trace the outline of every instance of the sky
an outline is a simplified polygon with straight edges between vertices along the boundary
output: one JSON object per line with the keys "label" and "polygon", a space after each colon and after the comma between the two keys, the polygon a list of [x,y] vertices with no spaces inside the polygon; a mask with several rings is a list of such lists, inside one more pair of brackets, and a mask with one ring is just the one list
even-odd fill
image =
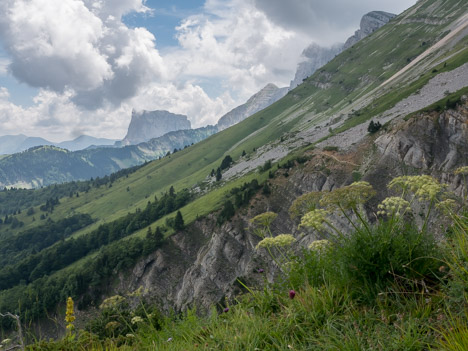
{"label": "sky", "polygon": [[222,115],[242,103],[269,83],[287,87],[293,78],[303,50],[313,42],[326,47],[344,41],[358,29],[361,16],[370,11],[379,10],[398,14],[415,4],[415,0],[159,0],[0,0],[0,135],[24,134],[30,136],[39,136],[55,142],[73,139],[83,134],[121,140],[125,135],[133,110],[166,110],[187,115],[193,127],[215,124]]}

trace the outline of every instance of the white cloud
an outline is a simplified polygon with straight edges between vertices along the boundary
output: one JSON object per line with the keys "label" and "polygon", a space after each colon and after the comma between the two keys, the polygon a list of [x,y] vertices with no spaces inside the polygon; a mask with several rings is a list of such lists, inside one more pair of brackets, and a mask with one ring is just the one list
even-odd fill
{"label": "white cloud", "polygon": [[124,100],[137,95],[140,86],[148,81],[160,78],[164,70],[162,59],[156,49],[154,36],[144,28],[129,28],[122,23],[121,16],[131,11],[146,12],[147,8],[143,4],[141,0],[102,0],[98,1],[82,0],[6,0],[0,7],[0,11],[5,14],[0,19],[0,36],[3,40],[5,49],[11,56],[10,68],[13,75],[19,80],[35,87],[61,92],[70,89],[76,90],[75,103],[90,109],[100,108],[107,100],[117,106]]}
{"label": "white cloud", "polygon": [[361,17],[365,14],[371,11],[384,11],[398,14],[416,3],[416,0],[379,0],[378,2],[374,0],[362,0],[350,2],[349,0],[290,0],[286,1],[282,0],[253,0],[257,8],[263,12],[274,22],[290,30],[298,31],[309,34],[313,41],[325,46],[329,46],[338,41],[343,42],[356,30]]}
{"label": "white cloud", "polygon": [[224,114],[235,106],[235,102],[227,91],[222,95],[215,98],[210,98],[200,86],[188,82],[180,86],[173,84],[153,84],[146,89],[142,94],[132,100],[128,107],[134,106],[138,109],[153,110],[160,109],[187,115],[194,128],[216,123],[220,116]]}
{"label": "white cloud", "polygon": [[6,58],[0,57],[0,76],[6,76],[8,73],[8,67],[10,64],[10,60]]}
{"label": "white cloud", "polygon": [[307,36],[290,31],[272,23],[263,12],[256,9],[250,2],[237,0],[227,1],[221,1],[209,0],[205,6],[205,13],[201,15],[191,16],[182,22],[178,29],[177,37],[181,47],[165,57],[168,64],[172,63],[171,69],[175,75],[195,79],[199,77],[216,77],[221,80],[226,90],[239,94],[239,102],[242,102],[270,82],[285,86],[294,74],[296,64],[302,50],[309,42]]}

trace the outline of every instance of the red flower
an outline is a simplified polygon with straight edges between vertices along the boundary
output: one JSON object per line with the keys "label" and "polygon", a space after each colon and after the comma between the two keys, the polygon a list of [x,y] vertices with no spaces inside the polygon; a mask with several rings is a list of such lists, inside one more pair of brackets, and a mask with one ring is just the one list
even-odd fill
{"label": "red flower", "polygon": [[290,290],[289,293],[289,297],[290,299],[294,299],[294,298],[296,294],[297,293],[293,290]]}

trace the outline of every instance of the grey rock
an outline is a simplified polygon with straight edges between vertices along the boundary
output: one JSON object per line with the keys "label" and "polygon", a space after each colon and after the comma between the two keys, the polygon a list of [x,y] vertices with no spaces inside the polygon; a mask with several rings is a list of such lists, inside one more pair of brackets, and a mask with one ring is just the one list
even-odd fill
{"label": "grey rock", "polygon": [[323,66],[330,61],[337,55],[342,51],[343,44],[336,44],[329,48],[320,46],[312,42],[302,53],[303,61],[298,64],[295,76],[290,85],[289,90],[293,89],[302,83],[304,79],[310,76],[318,69]]}
{"label": "grey rock", "polygon": [[408,165],[425,171],[430,170],[437,172],[449,172],[459,166],[464,166],[468,158],[468,130],[466,126],[468,122],[468,105],[466,102],[455,110],[448,110],[442,113],[422,113],[407,121],[396,130],[396,132],[383,135],[378,138],[375,143],[384,157],[390,157],[399,159]]}
{"label": "grey rock", "polygon": [[265,108],[282,98],[287,92],[289,88],[279,88],[275,85],[270,83],[257,93],[250,97],[246,103],[235,108],[220,118],[217,124],[218,130],[223,130],[242,121],[248,117]]}
{"label": "grey rock", "polygon": [[349,38],[344,44],[343,49],[344,50],[354,45],[358,42],[366,37],[387,23],[397,15],[381,11],[372,11],[363,16],[360,23],[360,29],[357,30],[354,35]]}
{"label": "grey rock", "polygon": [[132,113],[132,117],[127,134],[119,145],[133,145],[147,141],[151,139],[159,137],[171,131],[184,130],[191,129],[191,124],[186,115],[174,114],[164,110],[150,111],[146,111],[136,112],[135,109]]}
{"label": "grey rock", "polygon": [[[360,29],[357,30],[354,35],[347,39],[346,44],[336,44],[330,47],[323,47],[313,43],[306,48],[301,55],[303,59],[298,65],[294,79],[291,81],[289,91],[302,84],[303,80],[312,75],[313,73],[326,64],[343,51],[352,46],[372,33],[390,21],[390,20],[397,15],[380,11],[373,11],[363,16],[360,23]],[[321,84],[314,84],[321,89],[325,89],[329,86]]]}

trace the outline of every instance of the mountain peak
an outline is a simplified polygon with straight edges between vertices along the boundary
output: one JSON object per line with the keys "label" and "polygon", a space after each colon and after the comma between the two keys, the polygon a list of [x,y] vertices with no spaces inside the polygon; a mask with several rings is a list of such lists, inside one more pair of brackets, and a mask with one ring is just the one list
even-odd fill
{"label": "mountain peak", "polygon": [[288,92],[288,88],[278,88],[274,83],[269,83],[258,92],[250,97],[246,103],[235,108],[220,118],[217,125],[218,129],[221,130],[225,129],[233,125],[238,123],[246,118],[263,109],[280,99]]}
{"label": "mountain peak", "polygon": [[159,137],[169,132],[173,131],[191,129],[191,124],[186,115],[174,114],[168,111],[162,110],[148,111],[144,110],[140,111],[133,110],[131,120],[127,134],[122,141],[123,145],[137,144],[155,138]]}
{"label": "mountain peak", "polygon": [[378,29],[387,23],[397,15],[390,13],[382,11],[371,11],[363,16],[360,23],[360,29],[357,30],[354,35],[349,38],[344,44],[343,49],[344,50],[354,45],[361,40],[371,34]]}

